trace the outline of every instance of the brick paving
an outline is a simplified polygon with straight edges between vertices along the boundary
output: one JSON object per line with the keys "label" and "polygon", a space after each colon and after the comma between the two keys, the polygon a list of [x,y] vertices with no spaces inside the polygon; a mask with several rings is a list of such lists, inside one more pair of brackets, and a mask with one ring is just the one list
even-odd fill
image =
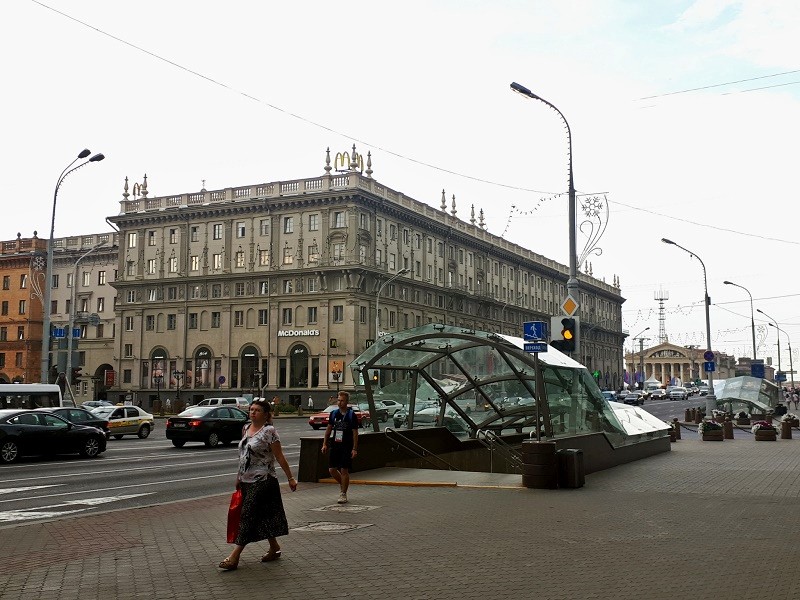
{"label": "brick paving", "polygon": [[[672,445],[672,452],[587,476],[585,488],[573,490],[527,490],[507,477],[388,469],[355,475],[373,484],[351,486],[351,506],[369,506],[370,510],[342,512],[335,505],[337,490],[329,484],[302,484],[294,495],[282,486],[290,528],[324,522],[365,526],[340,533],[293,530],[282,540],[283,559],[272,563],[259,563],[267,544],[246,549],[237,572],[220,572],[215,566],[230,550],[224,539],[228,495],[58,520],[1,527],[0,599],[229,598],[255,593],[262,597],[299,598],[429,598],[658,599],[663,598],[798,599],[800,591],[794,559],[799,546],[800,440],[757,441],[744,437],[719,443],[684,439]],[[418,485],[379,485],[385,483],[422,483]]]}

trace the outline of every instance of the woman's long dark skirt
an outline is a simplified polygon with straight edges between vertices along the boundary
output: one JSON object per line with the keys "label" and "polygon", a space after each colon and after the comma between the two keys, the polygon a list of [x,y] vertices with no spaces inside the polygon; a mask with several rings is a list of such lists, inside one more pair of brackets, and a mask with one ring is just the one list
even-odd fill
{"label": "woman's long dark skirt", "polygon": [[282,502],[279,484],[276,478],[268,476],[264,479],[253,483],[240,483],[243,499],[239,530],[235,542],[238,546],[275,537],[288,535],[288,524]]}

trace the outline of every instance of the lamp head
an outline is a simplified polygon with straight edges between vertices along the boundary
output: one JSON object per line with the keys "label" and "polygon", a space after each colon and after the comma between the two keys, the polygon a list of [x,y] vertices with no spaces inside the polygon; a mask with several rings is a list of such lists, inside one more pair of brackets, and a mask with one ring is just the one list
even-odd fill
{"label": "lamp head", "polygon": [[88,162],[98,162],[104,160],[105,156],[101,153],[98,153],[90,158]]}
{"label": "lamp head", "polygon": [[398,275],[404,275],[409,273],[411,271],[407,268],[402,268],[398,273]]}
{"label": "lamp head", "polygon": [[84,149],[79,153],[78,158],[81,159],[86,158],[91,153],[89,149]]}
{"label": "lamp head", "polygon": [[760,309],[756,309],[756,312],[758,312],[762,314],[766,314]]}
{"label": "lamp head", "polygon": [[666,238],[662,238],[661,241],[664,243],[672,245],[676,245],[674,244],[676,243]]}
{"label": "lamp head", "polygon": [[736,285],[731,282],[726,280],[727,281],[723,281],[723,284],[728,285]]}

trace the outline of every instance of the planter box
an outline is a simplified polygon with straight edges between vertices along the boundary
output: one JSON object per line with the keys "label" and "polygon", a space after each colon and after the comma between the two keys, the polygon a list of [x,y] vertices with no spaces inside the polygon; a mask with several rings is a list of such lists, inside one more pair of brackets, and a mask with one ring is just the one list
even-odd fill
{"label": "planter box", "polygon": [[704,431],[702,434],[702,441],[724,441],[723,430],[718,430]]}
{"label": "planter box", "polygon": [[775,429],[770,430],[758,429],[755,434],[755,441],[776,441],[777,438]]}
{"label": "planter box", "polygon": [[737,418],[736,421],[737,425],[742,426],[747,425],[751,425],[751,419],[749,418]]}

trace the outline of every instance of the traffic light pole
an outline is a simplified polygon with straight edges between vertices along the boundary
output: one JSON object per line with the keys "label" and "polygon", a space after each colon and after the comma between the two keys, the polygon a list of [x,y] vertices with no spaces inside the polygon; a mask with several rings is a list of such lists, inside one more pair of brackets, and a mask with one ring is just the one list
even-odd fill
{"label": "traffic light pole", "polygon": [[67,342],[66,374],[70,379],[70,383],[72,383],[73,375],[72,368],[73,329],[75,320],[76,308],[76,295],[75,290],[78,284],[78,269],[80,262],[90,254],[107,243],[102,241],[91,248],[77,259],[73,268],[73,276],[72,285],[70,289],[70,303],[68,319],[68,328],[66,334]]}

